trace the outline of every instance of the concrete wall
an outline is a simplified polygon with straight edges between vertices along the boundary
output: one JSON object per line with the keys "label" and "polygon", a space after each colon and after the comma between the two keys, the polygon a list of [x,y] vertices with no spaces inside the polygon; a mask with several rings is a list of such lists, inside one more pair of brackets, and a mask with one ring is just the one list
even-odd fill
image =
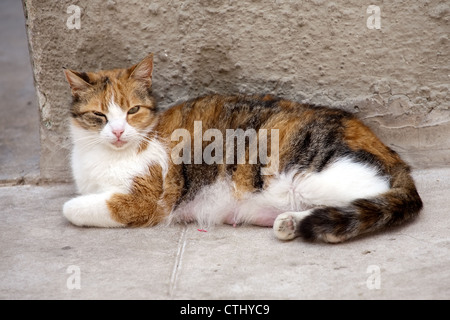
{"label": "concrete wall", "polygon": [[[28,33],[41,116],[41,175],[43,179],[65,180],[70,177],[68,152],[70,148],[67,126],[70,92],[63,76],[62,66],[82,71],[131,66],[150,52],[155,52],[154,87],[159,103],[167,106],[177,101],[206,93],[271,93],[300,101],[337,106],[360,114],[381,138],[415,167],[442,166],[450,163],[450,103],[448,98],[450,85],[450,6],[448,1],[392,1],[254,0],[150,0],[96,0],[86,1],[23,0],[27,18]],[[367,8],[376,4],[380,9],[380,20],[373,20],[377,14]],[[80,20],[77,14],[70,5],[77,5],[81,11]]]}

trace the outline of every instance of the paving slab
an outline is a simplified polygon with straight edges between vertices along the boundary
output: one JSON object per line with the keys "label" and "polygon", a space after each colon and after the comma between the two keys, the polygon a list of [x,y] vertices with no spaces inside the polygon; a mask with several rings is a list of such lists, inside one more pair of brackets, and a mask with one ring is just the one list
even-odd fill
{"label": "paving slab", "polygon": [[[166,297],[169,291],[169,281],[177,252],[177,240],[181,231],[181,227],[166,228],[160,227],[144,229],[112,229],[78,228],[68,223],[61,215],[62,204],[74,194],[72,185],[54,185],[52,186],[20,186],[0,188],[0,200],[2,211],[0,218],[0,231],[1,237],[0,252],[0,298],[5,299],[112,299],[143,298],[150,299]],[[80,275],[80,289],[78,289],[74,277],[78,271]]]}
{"label": "paving slab", "polygon": [[415,171],[414,176],[425,205],[423,212],[416,220],[404,226],[340,244],[307,243],[299,239],[287,242],[276,240],[271,229],[249,226],[234,227],[225,225],[202,231],[194,224],[131,229],[105,229],[76,227],[67,222],[61,214],[62,204],[75,195],[74,187],[68,184],[36,186],[25,185],[0,188],[0,299],[446,299],[450,298],[450,219],[447,214],[450,203],[450,168]]}

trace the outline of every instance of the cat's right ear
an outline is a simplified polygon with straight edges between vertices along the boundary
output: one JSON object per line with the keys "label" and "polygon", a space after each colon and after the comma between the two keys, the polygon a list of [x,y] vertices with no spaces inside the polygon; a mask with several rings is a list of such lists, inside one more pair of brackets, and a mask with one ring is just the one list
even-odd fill
{"label": "cat's right ear", "polygon": [[78,72],[68,69],[64,69],[64,71],[66,79],[70,86],[72,93],[74,97],[79,95],[81,92],[85,91],[91,87],[92,86],[89,82],[89,78],[87,74],[83,72]]}

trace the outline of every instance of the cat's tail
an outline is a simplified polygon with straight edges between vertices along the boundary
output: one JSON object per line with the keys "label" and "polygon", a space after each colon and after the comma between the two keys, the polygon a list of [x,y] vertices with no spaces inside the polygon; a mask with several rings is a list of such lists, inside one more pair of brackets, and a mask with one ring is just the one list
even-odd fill
{"label": "cat's tail", "polygon": [[340,242],[362,234],[379,230],[384,228],[401,224],[417,216],[423,206],[421,199],[417,191],[409,169],[406,165],[401,165],[393,170],[391,183],[391,187],[388,191],[373,198],[367,199],[359,199],[355,200],[345,207],[324,207],[312,209],[310,214],[303,218],[296,226],[296,234],[309,241],[320,240],[330,242]]}

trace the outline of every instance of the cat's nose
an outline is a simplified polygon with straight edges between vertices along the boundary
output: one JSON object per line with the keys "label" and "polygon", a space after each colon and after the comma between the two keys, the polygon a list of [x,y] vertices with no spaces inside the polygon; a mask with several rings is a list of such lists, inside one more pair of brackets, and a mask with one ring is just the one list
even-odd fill
{"label": "cat's nose", "polygon": [[116,130],[112,130],[113,134],[119,139],[123,133],[124,131],[124,129],[114,129]]}

